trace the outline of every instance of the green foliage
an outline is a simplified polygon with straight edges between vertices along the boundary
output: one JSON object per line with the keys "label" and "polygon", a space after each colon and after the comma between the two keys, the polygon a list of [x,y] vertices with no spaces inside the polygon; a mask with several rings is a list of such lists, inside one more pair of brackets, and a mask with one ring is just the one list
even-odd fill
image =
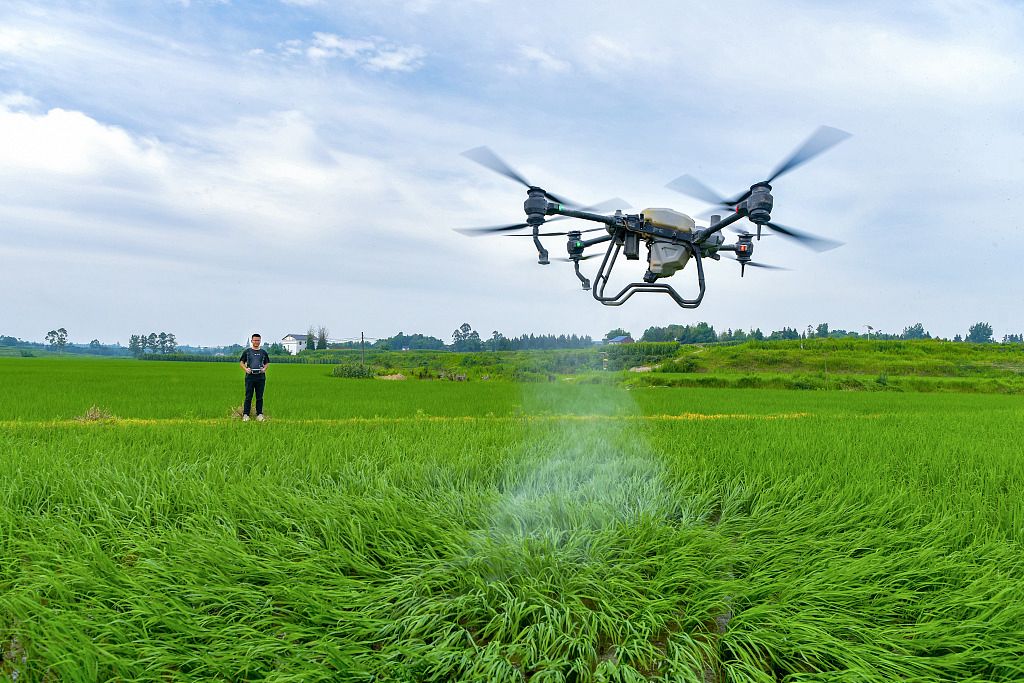
{"label": "green foliage", "polygon": [[331,373],[333,377],[371,379],[375,376],[373,370],[366,366],[354,364],[348,365],[339,365],[334,367]]}
{"label": "green foliage", "polygon": [[931,336],[924,328],[922,323],[919,322],[915,324],[904,328],[901,338],[908,340],[918,340],[931,338]]}
{"label": "green foliage", "polygon": [[976,343],[991,343],[994,341],[993,336],[993,330],[990,324],[983,322],[978,322],[970,327],[966,339],[967,342]]}
{"label": "green foliage", "polygon": [[392,337],[375,341],[372,346],[378,349],[400,351],[405,349],[412,350],[443,350],[445,347],[444,341],[435,337],[427,336],[420,334],[405,335],[401,331]]}
{"label": "green foliage", "polygon": [[675,342],[639,342],[632,344],[612,345],[604,347],[608,357],[608,370],[619,370],[637,366],[650,365],[673,355],[679,350],[679,344]]}
{"label": "green foliage", "polygon": [[671,359],[664,361],[655,369],[659,372],[668,373],[692,373],[697,371],[699,366],[698,360],[693,357],[684,357],[686,358]]}
{"label": "green foliage", "polygon": [[718,341],[718,336],[712,326],[705,322],[700,322],[695,325],[670,325],[666,327],[651,327],[646,330],[641,338],[640,342],[677,342],[685,344],[709,343]]}
{"label": "green foliage", "polygon": [[[283,365],[268,378],[268,423],[244,423],[223,416],[240,399],[241,373],[229,364],[53,359],[0,359],[6,392],[0,393],[0,586],[0,679],[41,680],[686,681],[1019,681],[1024,592],[1019,548],[1024,541],[1024,463],[1018,455],[1024,432],[1017,399],[998,396],[652,388],[622,389],[600,385],[337,381],[316,365]],[[106,419],[75,421],[92,405],[104,406]]]}
{"label": "green foliage", "polygon": [[453,342],[452,349],[458,352],[474,352],[482,350],[483,346],[479,333],[474,330],[468,323],[463,323],[458,329],[453,332],[452,337]]}
{"label": "green foliage", "polygon": [[605,341],[619,337],[631,337],[630,332],[622,328],[616,328],[609,331],[604,337]]}

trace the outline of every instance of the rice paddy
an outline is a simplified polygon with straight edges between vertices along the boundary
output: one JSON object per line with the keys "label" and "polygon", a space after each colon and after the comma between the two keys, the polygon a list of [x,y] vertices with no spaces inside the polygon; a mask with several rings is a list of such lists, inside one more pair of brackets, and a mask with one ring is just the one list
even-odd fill
{"label": "rice paddy", "polygon": [[934,394],[693,388],[626,388],[585,384],[349,380],[330,377],[330,366],[278,366],[268,373],[267,423],[243,423],[228,417],[242,396],[235,365],[53,359],[0,359],[0,653],[0,676],[20,681],[175,680],[370,681],[1016,681],[1024,678],[1024,397],[992,394]]}

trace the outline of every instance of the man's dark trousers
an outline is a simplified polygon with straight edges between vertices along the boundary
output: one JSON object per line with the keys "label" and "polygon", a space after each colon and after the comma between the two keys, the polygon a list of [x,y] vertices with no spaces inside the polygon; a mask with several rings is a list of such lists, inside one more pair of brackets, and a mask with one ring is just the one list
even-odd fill
{"label": "man's dark trousers", "polygon": [[262,414],[263,410],[263,399],[266,381],[266,375],[262,373],[258,374],[249,374],[247,373],[245,377],[245,397],[243,409],[243,414],[247,416],[250,412],[253,395],[255,392],[256,404],[256,414]]}

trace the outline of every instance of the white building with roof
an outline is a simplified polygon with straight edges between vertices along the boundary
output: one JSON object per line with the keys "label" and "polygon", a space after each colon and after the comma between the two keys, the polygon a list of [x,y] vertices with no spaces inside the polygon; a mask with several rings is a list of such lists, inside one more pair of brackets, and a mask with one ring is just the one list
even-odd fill
{"label": "white building with roof", "polygon": [[292,355],[296,355],[306,348],[307,334],[305,333],[289,333],[282,338],[281,343],[288,352]]}

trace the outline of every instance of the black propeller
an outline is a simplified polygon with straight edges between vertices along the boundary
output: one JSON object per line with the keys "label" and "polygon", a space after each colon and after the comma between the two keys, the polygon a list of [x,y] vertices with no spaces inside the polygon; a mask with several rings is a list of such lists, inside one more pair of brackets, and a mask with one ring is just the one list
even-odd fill
{"label": "black propeller", "polygon": [[791,270],[788,268],[768,264],[760,262],[748,261],[744,263],[739,259],[733,256],[728,256],[727,254],[726,258],[740,262],[742,265],[775,270]]}
{"label": "black propeller", "polygon": [[842,130],[826,126],[821,126],[799,147],[785,160],[779,164],[765,182],[771,184],[772,181],[793,169],[803,164],[851,136],[850,134]]}
{"label": "black propeller", "polygon": [[[843,246],[843,242],[822,237],[773,222],[768,222],[763,225],[774,230],[778,235],[793,239],[803,246],[818,252],[823,252]],[[731,227],[729,229],[741,235],[752,235],[758,238],[772,236],[772,233],[762,234],[752,234],[745,230]]]}
{"label": "black propeller", "polygon": [[[810,137],[775,168],[764,182],[769,184],[777,178],[812,159],[850,136],[850,134],[838,129],[822,125]],[[749,190],[731,198],[727,198],[708,187],[692,176],[686,174],[670,182],[666,187],[714,205],[732,208],[750,196]]]}
{"label": "black propeller", "polygon": [[[524,228],[531,227],[527,222],[493,226],[462,228],[454,229],[455,231],[468,236],[482,236],[495,233],[513,231]],[[558,216],[548,219],[544,222],[550,222],[567,219],[567,216]]]}
{"label": "black propeller", "polygon": [[808,232],[802,231],[773,222],[768,222],[763,225],[765,225],[781,235],[785,236],[794,240],[803,246],[818,252],[824,252],[842,246],[843,242],[838,241],[818,236]]}
{"label": "black propeller", "polygon": [[[482,146],[465,151],[462,155],[501,175],[506,177],[528,188],[535,187],[528,180],[515,170],[488,147]],[[602,213],[631,208],[630,204],[621,198],[616,197],[593,205],[585,206],[560,196],[544,190],[544,195],[550,200],[568,207],[595,213]]]}
{"label": "black propeller", "polygon": [[[463,152],[462,155],[480,164],[489,169],[514,181],[528,188],[535,187],[497,155],[489,147],[481,146]],[[556,195],[545,190],[544,194],[548,199],[557,203],[569,206],[578,206],[578,204],[566,198]]]}
{"label": "black propeller", "polygon": [[[605,231],[607,228],[601,227],[602,228],[597,228],[582,230],[559,232],[538,233],[538,236],[566,236],[570,234],[570,232],[581,233],[579,234],[600,231]],[[532,233],[527,234],[503,235],[505,237],[533,237]]]}
{"label": "black propeller", "polygon": [[604,253],[594,253],[587,255],[582,255],[575,259],[570,258],[566,257],[557,257],[553,260],[564,262],[570,262],[588,260],[593,258],[600,257],[604,256]]}

